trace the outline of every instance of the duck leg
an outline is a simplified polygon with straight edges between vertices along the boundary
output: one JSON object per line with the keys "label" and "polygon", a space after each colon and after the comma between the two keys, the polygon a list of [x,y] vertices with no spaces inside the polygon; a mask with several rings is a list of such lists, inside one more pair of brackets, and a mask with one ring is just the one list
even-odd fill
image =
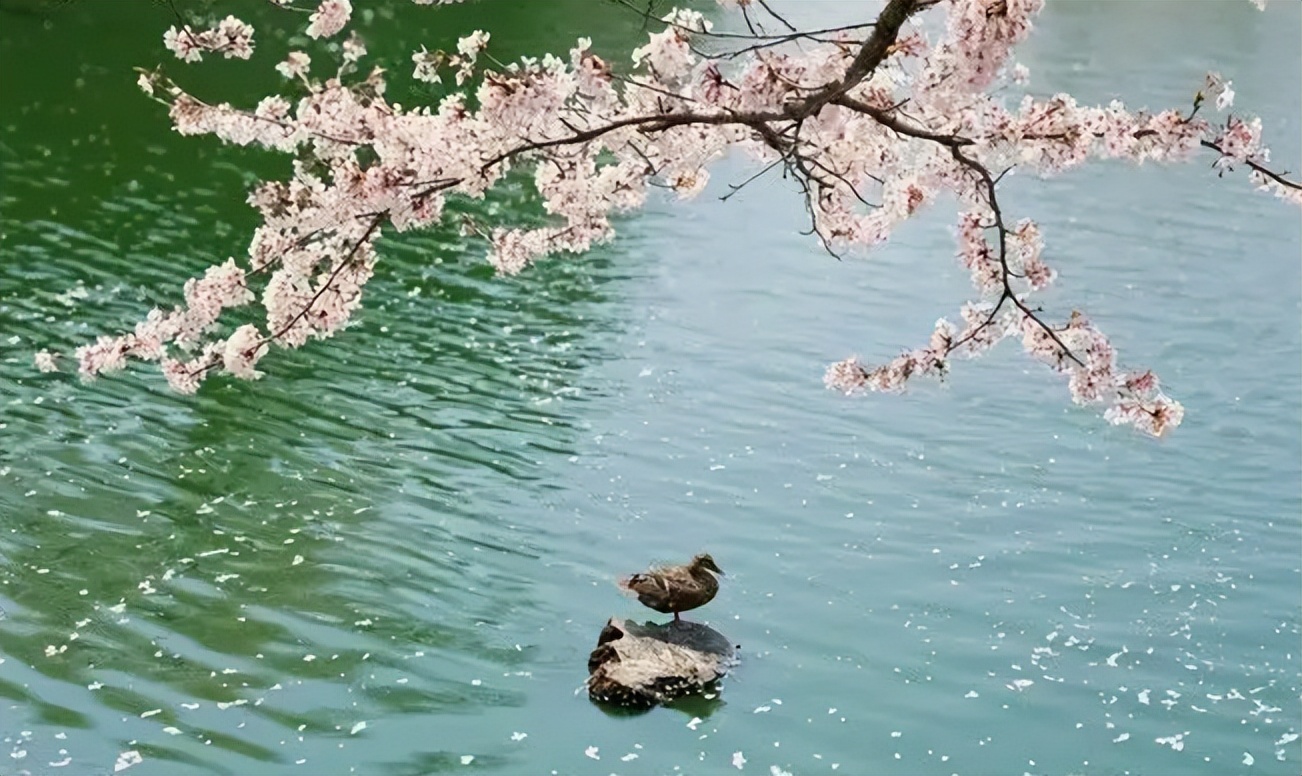
{"label": "duck leg", "polygon": [[678,612],[676,610],[674,613],[674,622],[676,623],[681,622],[681,620]]}

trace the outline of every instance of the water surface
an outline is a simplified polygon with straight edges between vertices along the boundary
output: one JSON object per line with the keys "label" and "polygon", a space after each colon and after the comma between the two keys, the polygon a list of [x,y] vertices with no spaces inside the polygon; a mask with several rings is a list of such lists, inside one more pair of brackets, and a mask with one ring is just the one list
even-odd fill
{"label": "water surface", "polygon": [[[163,115],[135,91],[130,67],[158,62],[165,11],[145,2],[108,13],[82,2],[48,16],[5,13],[0,49],[6,79],[0,105],[0,397],[0,773],[111,773],[122,751],[141,753],[130,774],[723,773],[742,752],[745,773],[1265,773],[1298,773],[1302,380],[1298,213],[1201,164],[1173,168],[1102,165],[1048,182],[1011,179],[1005,195],[1011,213],[1040,219],[1060,281],[1045,303],[1059,313],[1081,305],[1112,335],[1128,363],[1155,367],[1189,414],[1172,438],[1154,442],[1071,405],[1061,381],[1007,346],[905,396],[848,400],[821,390],[822,366],[853,352],[881,360],[920,341],[968,296],[942,205],[871,257],[836,263],[806,238],[798,198],[781,180],[762,180],[726,204],[714,198],[748,169],[730,160],[697,203],[660,203],[625,223],[619,241],[580,260],[552,260],[513,280],[494,279],[478,247],[442,230],[385,242],[370,304],[356,326],[334,340],[268,360],[261,383],[213,381],[196,397],[175,397],[148,368],[89,385],[31,369],[33,350],[70,347],[175,299],[180,274],[244,251],[254,215],[241,201],[255,176],[283,174],[284,159],[170,134]],[[1261,15],[1246,3],[1079,3],[1051,3],[1024,55],[1035,91],[1161,107],[1186,104],[1209,67],[1233,79],[1241,108],[1260,114],[1283,167],[1300,158],[1299,7],[1275,2]],[[717,696],[634,716],[603,712],[581,693],[587,655],[606,617],[648,615],[611,586],[616,575],[708,548],[728,574],[718,600],[696,614],[740,644],[744,661]],[[622,57],[642,33],[618,8],[574,3],[408,10],[366,21],[376,56],[393,58],[487,24],[500,57],[559,48],[581,27]],[[273,82],[269,63],[289,44],[268,33],[255,62],[168,68],[223,99],[254,99]],[[814,23],[842,19],[844,4],[803,2],[789,11]],[[510,194],[490,204],[508,214],[528,205]]]}

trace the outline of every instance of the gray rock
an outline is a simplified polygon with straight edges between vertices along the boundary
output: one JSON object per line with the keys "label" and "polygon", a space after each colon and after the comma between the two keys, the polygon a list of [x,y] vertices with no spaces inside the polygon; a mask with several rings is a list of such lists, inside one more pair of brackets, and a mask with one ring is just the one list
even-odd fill
{"label": "gray rock", "polygon": [[603,629],[588,662],[590,675],[587,682],[590,698],[596,701],[628,707],[645,708],[696,692],[723,676],[735,661],[734,647],[723,634],[703,624],[681,621],[661,625],[649,622],[642,624],[611,618]]}

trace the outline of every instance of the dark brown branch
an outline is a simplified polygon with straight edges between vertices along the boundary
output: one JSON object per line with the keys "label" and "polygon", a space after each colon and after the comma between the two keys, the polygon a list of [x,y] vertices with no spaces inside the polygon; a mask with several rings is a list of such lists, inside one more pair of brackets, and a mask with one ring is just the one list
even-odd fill
{"label": "dark brown branch", "polygon": [[348,254],[340,260],[323,285],[294,317],[279,330],[269,335],[259,345],[278,339],[286,333],[309,313],[314,305],[332,285],[334,281],[345,268],[350,265],[360,249],[371,237],[388,216],[387,210],[374,214],[364,234],[354,242]]}
{"label": "dark brown branch", "polygon": [[[1009,231],[1005,224],[1000,206],[997,199],[995,179],[984,165],[963,153],[959,147],[951,145],[951,154],[958,163],[972,171],[979,177],[994,218],[998,236],[998,257],[1001,268],[1002,293],[998,303],[987,320],[987,324],[994,320],[995,314],[1005,300],[1009,300],[1026,316],[1043,329],[1059,348],[1062,354],[1083,368],[1085,364],[1059,337],[1054,329],[1042,321],[1031,308],[1018,298],[1011,285],[1010,278],[1012,274],[1007,259],[1007,235]],[[951,343],[947,349],[947,353],[954,349],[955,345]]]}
{"label": "dark brown branch", "polygon": [[974,140],[956,135],[947,135],[934,133],[916,126],[902,122],[891,115],[891,110],[877,108],[843,94],[832,103],[869,116],[884,126],[902,135],[931,141],[954,148],[975,144]]}
{"label": "dark brown branch", "polygon": [[647,131],[661,131],[678,126],[697,124],[719,125],[726,124],[743,124],[754,127],[770,122],[788,120],[798,121],[816,114],[828,103],[843,96],[872,73],[888,55],[902,26],[913,13],[929,4],[924,0],[890,0],[874,24],[873,34],[865,42],[842,78],[820,89],[804,99],[785,106],[782,112],[771,111],[744,113],[679,113],[629,117],[561,138],[528,142],[490,158],[481,166],[483,170],[527,152],[564,145],[585,143],[622,128],[633,126],[645,127]]}
{"label": "dark brown branch", "polygon": [[[1285,177],[1288,173],[1277,173],[1248,158],[1242,162],[1258,173],[1273,180],[1283,186],[1297,190],[1302,190],[1302,184],[1289,180]],[[1226,157],[1226,155],[1222,148],[1214,141],[1200,140],[1202,146],[1216,151]]]}

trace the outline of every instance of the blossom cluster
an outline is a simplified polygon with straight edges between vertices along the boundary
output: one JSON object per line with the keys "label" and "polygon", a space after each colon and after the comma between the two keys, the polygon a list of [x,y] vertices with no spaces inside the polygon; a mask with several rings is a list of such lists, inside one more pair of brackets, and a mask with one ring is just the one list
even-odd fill
{"label": "blossom cluster", "polygon": [[[1044,0],[890,0],[875,26],[808,37],[798,45],[757,45],[745,57],[703,55],[713,24],[698,11],[674,9],[634,52],[627,72],[593,53],[590,40],[580,38],[565,57],[548,55],[485,68],[489,34],[478,30],[462,38],[454,52],[420,50],[412,56],[415,78],[437,82],[450,70],[459,88],[430,106],[404,107],[386,100],[383,71],[359,75],[366,48],[355,34],[341,46],[345,66],[330,79],[312,79],[309,54],[297,50],[277,66],[299,96],[269,96],[251,108],[203,102],[157,73],[142,75],[141,86],[168,103],[175,130],[294,154],[293,175],[259,185],[248,198],[263,218],[249,245],[246,272],[229,260],[186,286],[186,306],[152,313],[132,333],[104,338],[79,350],[80,373],[89,378],[119,368],[130,358],[158,361],[173,387],[190,392],[216,370],[251,379],[269,346],[296,347],[339,331],[359,308],[383,228],[404,231],[439,223],[449,197],[480,199],[514,169],[529,173],[547,219],[542,225],[471,224],[466,232],[486,238],[490,263],[502,274],[515,274],[547,254],[584,252],[614,237],[613,215],[642,207],[653,187],[667,188],[686,200],[706,188],[710,164],[736,148],[764,165],[782,168],[801,184],[815,234],[827,250],[866,249],[887,240],[898,226],[945,195],[959,203],[956,257],[971,274],[977,297],[961,306],[961,326],[940,319],[926,344],[875,368],[852,357],[828,368],[826,383],[841,390],[901,390],[914,375],[945,375],[951,355],[975,356],[1006,338],[1020,337],[1027,354],[1064,374],[1074,401],[1106,406],[1105,417],[1158,435],[1180,423],[1182,407],[1162,394],[1152,373],[1121,370],[1108,339],[1081,314],[1059,324],[1043,319],[1026,300],[1055,281],[1038,224],[1029,219],[1007,223],[996,194],[999,174],[1015,167],[1043,175],[1064,173],[1093,159],[1114,158],[1137,163],[1183,161],[1202,148],[1216,149],[1218,170],[1248,166],[1254,183],[1297,201],[1297,185],[1266,170],[1260,122],[1231,115],[1217,128],[1189,111],[1133,111],[1120,102],[1088,107],[1066,94],[1008,100],[1005,93],[1029,74],[1011,55],[1029,33]],[[258,276],[266,321],[215,337],[222,311],[254,300],[248,281]],[[322,0],[307,22],[312,38],[336,36],[351,20],[350,0]],[[1224,110],[1234,99],[1230,83],[1213,74],[1204,85],[1205,97]],[[910,17],[925,13],[946,14],[934,41]],[[198,51],[171,31],[165,45],[187,60]],[[721,0],[720,5],[747,10],[748,0]]]}
{"label": "blossom cluster", "polygon": [[347,25],[353,10],[350,0],[323,0],[309,18],[309,24],[305,32],[310,38],[321,38],[330,37],[338,33]]}
{"label": "blossom cluster", "polygon": [[227,58],[249,59],[253,53],[253,27],[233,16],[228,16],[210,29],[195,31],[188,24],[179,28],[172,26],[164,35],[164,46],[182,61],[191,62],[201,61],[204,52],[220,53]]}

